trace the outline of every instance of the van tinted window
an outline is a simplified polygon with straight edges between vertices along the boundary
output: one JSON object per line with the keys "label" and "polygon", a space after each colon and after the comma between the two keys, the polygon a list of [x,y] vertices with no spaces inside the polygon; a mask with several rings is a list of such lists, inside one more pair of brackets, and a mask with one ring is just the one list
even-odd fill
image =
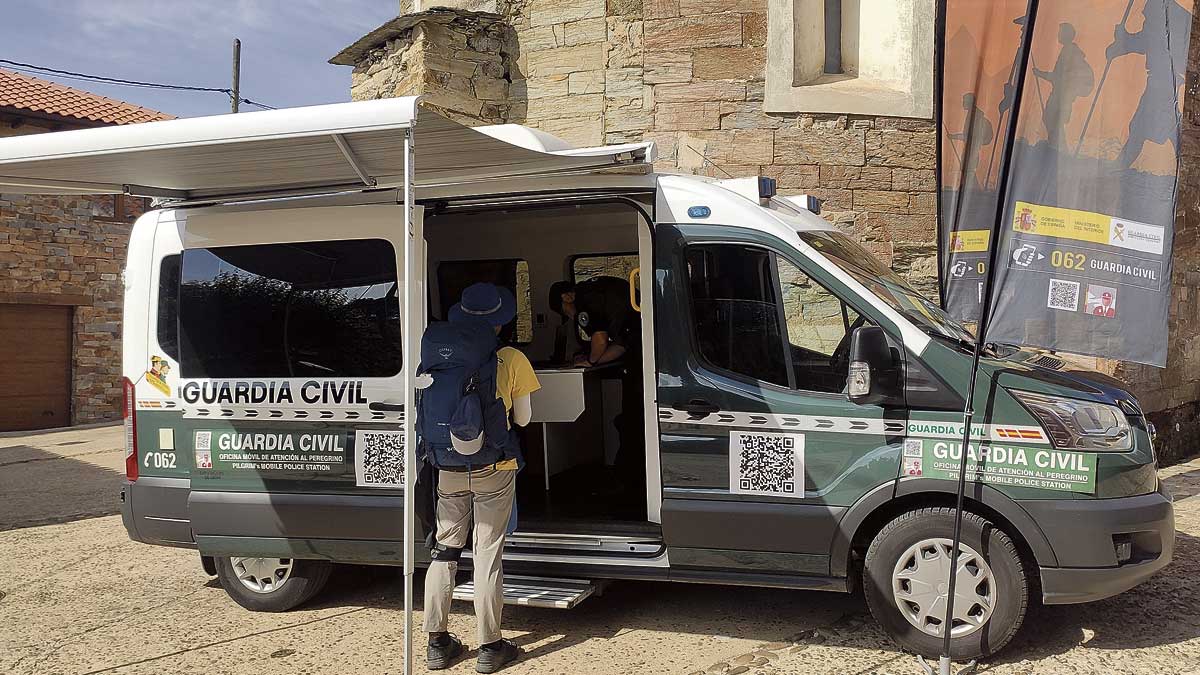
{"label": "van tinted window", "polygon": [[386,377],[396,375],[401,369],[401,328],[395,252],[389,241],[375,239],[238,246],[187,250],[183,255],[179,302],[180,374],[185,377]]}
{"label": "van tinted window", "polygon": [[180,254],[164,256],[160,266],[157,305],[157,325],[156,334],[158,345],[169,358],[179,361],[177,313],[181,262]]}
{"label": "van tinted window", "polygon": [[783,346],[782,316],[772,266],[772,254],[764,249],[724,244],[691,246],[686,253],[693,321],[700,356],[713,366],[758,380],[785,386],[789,386],[788,367]]}

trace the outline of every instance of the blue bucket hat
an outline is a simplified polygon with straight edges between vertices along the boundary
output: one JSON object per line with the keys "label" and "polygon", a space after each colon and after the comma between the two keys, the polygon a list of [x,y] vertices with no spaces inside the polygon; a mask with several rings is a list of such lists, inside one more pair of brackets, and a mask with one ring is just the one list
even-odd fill
{"label": "blue bucket hat", "polygon": [[516,299],[510,290],[493,284],[492,283],[474,283],[463,291],[460,302],[451,307],[448,314],[449,320],[453,322],[460,322],[474,320],[485,320],[493,326],[505,326],[516,317]]}

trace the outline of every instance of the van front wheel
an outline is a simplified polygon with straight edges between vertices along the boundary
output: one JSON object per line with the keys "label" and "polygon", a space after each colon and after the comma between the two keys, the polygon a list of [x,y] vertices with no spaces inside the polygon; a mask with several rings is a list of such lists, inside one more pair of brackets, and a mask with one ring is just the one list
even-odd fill
{"label": "van front wheel", "polygon": [[218,579],[222,587],[233,600],[246,609],[263,612],[283,612],[300,605],[309,600],[325,586],[333,567],[328,561],[262,557],[219,557],[215,559]]}
{"label": "van front wheel", "polygon": [[[872,614],[890,636],[906,649],[931,658],[941,655],[954,517],[953,508],[939,507],[914,510],[896,517],[878,533],[867,551],[863,578],[864,592]],[[954,618],[951,630],[951,656],[957,660],[983,658],[998,651],[1012,639],[1024,620],[1030,589],[1019,552],[1011,538],[984,517],[964,511],[956,579]]]}

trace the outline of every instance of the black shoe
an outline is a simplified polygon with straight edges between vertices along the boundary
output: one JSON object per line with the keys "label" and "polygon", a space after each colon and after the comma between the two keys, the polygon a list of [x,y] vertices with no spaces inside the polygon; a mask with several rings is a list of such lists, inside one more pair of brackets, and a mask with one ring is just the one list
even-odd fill
{"label": "black shoe", "polygon": [[462,654],[464,649],[462,642],[452,635],[447,634],[437,641],[431,641],[427,648],[427,670],[442,670],[450,667],[456,658]]}
{"label": "black shoe", "polygon": [[480,647],[477,661],[476,672],[481,673],[495,673],[508,664],[516,660],[521,655],[521,650],[512,642],[506,639],[501,640]]}

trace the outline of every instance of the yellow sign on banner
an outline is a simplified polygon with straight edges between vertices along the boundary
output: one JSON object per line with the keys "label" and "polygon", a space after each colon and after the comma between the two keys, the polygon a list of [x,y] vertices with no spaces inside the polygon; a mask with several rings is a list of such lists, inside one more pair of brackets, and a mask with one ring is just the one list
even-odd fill
{"label": "yellow sign on banner", "polygon": [[1163,256],[1165,248],[1165,227],[1124,219],[1087,211],[1040,205],[1017,201],[1014,215],[1013,228],[1016,232],[1054,237],[1101,244]]}
{"label": "yellow sign on banner", "polygon": [[1015,208],[1013,228],[1016,232],[1049,236],[1103,244],[1109,244],[1109,230],[1112,220],[1110,216],[1086,211],[1047,206],[1018,201]]}
{"label": "yellow sign on banner", "polygon": [[963,253],[984,252],[988,250],[988,243],[990,236],[990,230],[965,230],[952,233],[951,237],[950,248],[951,252],[956,253]]}

